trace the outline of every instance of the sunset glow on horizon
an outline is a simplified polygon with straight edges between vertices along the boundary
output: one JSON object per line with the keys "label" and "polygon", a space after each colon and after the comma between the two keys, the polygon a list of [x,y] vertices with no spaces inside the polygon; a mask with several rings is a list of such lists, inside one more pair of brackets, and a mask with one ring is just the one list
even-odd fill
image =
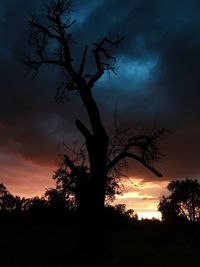
{"label": "sunset glow on horizon", "polygon": [[139,212],[137,213],[138,217],[139,220],[146,219],[154,219],[161,220],[161,213],[159,212]]}
{"label": "sunset glow on horizon", "polygon": [[124,194],[116,197],[115,204],[125,204],[127,209],[133,209],[135,213],[137,213],[139,219],[146,219],[144,218],[150,219],[152,218],[161,219],[161,215],[157,208],[162,195],[166,194],[167,191],[166,188],[168,181],[146,181],[140,178],[135,178],[131,177],[128,181],[124,181]]}
{"label": "sunset glow on horizon", "polygon": [[[2,169],[1,180],[7,188],[13,195],[17,195],[21,197],[31,198],[32,197],[39,196],[39,197],[43,196],[46,190],[51,187],[55,187],[55,183],[52,177],[53,173],[57,168],[56,164],[51,166],[39,166],[29,161],[24,161],[16,159],[14,164],[19,166],[16,168],[8,168],[5,165],[5,169],[6,170]],[[157,210],[158,203],[162,195],[165,194],[166,190],[167,181],[146,181],[143,179],[136,177],[131,177],[128,179],[122,179],[123,189],[123,194],[116,196],[116,200],[111,204],[125,204],[127,209],[133,209],[138,215],[139,219],[144,218],[152,218],[152,217],[160,219],[161,218],[160,214]]]}

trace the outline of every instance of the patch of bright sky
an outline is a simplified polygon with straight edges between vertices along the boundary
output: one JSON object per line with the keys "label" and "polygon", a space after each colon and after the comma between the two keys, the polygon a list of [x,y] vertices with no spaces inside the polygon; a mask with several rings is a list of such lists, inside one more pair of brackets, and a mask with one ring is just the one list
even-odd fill
{"label": "patch of bright sky", "polygon": [[[75,4],[75,8],[74,8],[76,13],[75,16],[75,17],[79,23],[84,23],[88,16],[103,2],[103,0],[100,0],[96,1],[90,2],[87,4],[85,4],[80,7],[77,8]],[[77,13],[76,10],[78,11]]]}
{"label": "patch of bright sky", "polygon": [[139,178],[130,177],[128,181],[124,181],[126,187],[139,188],[141,190],[145,189],[160,188],[167,185],[168,182],[166,181],[155,182],[149,181],[144,181],[143,179]]}
{"label": "patch of bright sky", "polygon": [[141,81],[145,81],[151,78],[152,71],[155,67],[157,63],[157,58],[149,58],[145,60],[136,60],[130,61],[126,58],[120,58],[119,62],[118,63],[119,67],[118,67],[120,74],[121,72],[123,76],[127,76],[133,78],[135,78],[134,79],[136,83],[140,83]]}
{"label": "patch of bright sky", "polygon": [[126,193],[122,194],[124,195],[120,195],[119,194],[118,199],[124,199],[122,200],[127,199],[133,198],[142,199],[150,199],[154,198],[153,196],[145,194],[142,194],[138,192],[128,192]]}
{"label": "patch of bright sky", "polygon": [[120,204],[118,203],[126,204],[127,209],[128,209],[132,208],[138,215],[140,219],[143,218],[152,218],[152,217],[160,219],[161,217],[160,211],[159,213],[157,209],[161,196],[167,191],[166,188],[168,181],[161,181],[163,182],[155,181],[144,181],[143,179],[139,178],[131,178],[131,180],[127,181],[124,182],[125,193],[122,195],[117,197],[114,204]]}
{"label": "patch of bright sky", "polygon": [[161,220],[161,213],[159,212],[138,212],[138,218],[139,220],[144,219],[152,219],[152,218],[156,219]]}
{"label": "patch of bright sky", "polygon": [[128,86],[124,87],[123,85],[123,90],[127,88],[128,90],[131,89],[140,87],[140,85],[149,81],[153,78],[153,74],[156,67],[158,63],[158,57],[152,57],[143,59],[131,60],[125,57],[120,57],[116,64],[116,67],[118,71],[118,75],[114,76],[111,72],[111,76],[105,75],[100,79],[99,84],[100,86],[108,82],[109,76],[112,83],[119,88],[122,88],[121,84],[126,84],[126,86],[128,81]]}

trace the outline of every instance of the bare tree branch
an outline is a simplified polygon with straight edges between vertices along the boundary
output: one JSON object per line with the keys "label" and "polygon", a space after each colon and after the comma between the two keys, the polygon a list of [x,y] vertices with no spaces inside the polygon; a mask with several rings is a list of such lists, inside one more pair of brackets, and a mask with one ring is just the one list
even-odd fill
{"label": "bare tree branch", "polygon": [[146,134],[131,136],[128,140],[124,140],[124,133],[119,131],[118,125],[117,127],[117,131],[112,144],[111,144],[109,149],[107,171],[109,172],[112,168],[118,172],[124,166],[120,164],[123,162],[126,164],[125,159],[128,158],[132,158],[138,161],[155,174],[160,177],[163,176],[152,166],[152,162],[157,161],[160,155],[160,149],[158,144],[159,140],[166,132],[164,129],[153,129],[150,134]]}
{"label": "bare tree branch", "polygon": [[31,21],[29,23],[30,26],[34,28],[39,30],[40,31],[44,33],[50,38],[55,39],[59,41],[60,41],[60,36],[52,33],[48,28],[44,26],[39,23],[37,23],[34,17],[33,17]]}
{"label": "bare tree branch", "polygon": [[83,74],[86,61],[87,52],[88,50],[88,46],[85,46],[85,47],[84,51],[83,56],[80,67],[79,74],[81,77]]}
{"label": "bare tree branch", "polygon": [[92,52],[93,52],[94,57],[97,70],[97,71],[92,77],[88,83],[89,87],[91,88],[97,80],[99,80],[106,70],[109,71],[111,71],[116,74],[116,69],[110,64],[106,62],[105,64],[102,59],[102,55],[108,60],[112,59],[112,60],[116,61],[116,58],[110,55],[109,53],[104,46],[106,43],[117,48],[122,42],[124,38],[117,38],[116,41],[113,41],[107,38],[103,38],[99,43],[95,43],[93,44],[95,47]]}
{"label": "bare tree branch", "polygon": [[126,158],[131,158],[136,160],[142,164],[144,166],[151,171],[156,175],[159,177],[162,177],[162,174],[156,170],[153,166],[150,165],[144,160],[138,156],[132,153],[125,152],[127,153],[122,153],[119,155],[111,162],[107,165],[107,172],[108,172],[120,161]]}

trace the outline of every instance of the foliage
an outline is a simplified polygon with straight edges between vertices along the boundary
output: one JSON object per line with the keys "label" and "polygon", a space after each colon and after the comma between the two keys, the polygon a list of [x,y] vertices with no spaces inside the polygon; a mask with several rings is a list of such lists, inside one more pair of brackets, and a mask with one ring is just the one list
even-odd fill
{"label": "foliage", "polygon": [[161,211],[163,219],[167,221],[169,220],[173,220],[179,218],[183,218],[187,220],[195,222],[200,220],[200,183],[196,180],[186,179],[184,180],[179,180],[171,181],[168,185],[168,187],[167,187],[171,194],[167,197],[163,197],[159,204],[158,210]]}
{"label": "foliage", "polygon": [[10,194],[10,193],[3,184],[0,184],[0,211],[5,212],[9,212],[16,208],[16,201],[15,197]]}
{"label": "foliage", "polygon": [[[64,164],[54,172],[53,178],[56,182],[56,189],[52,189],[52,194],[54,191],[54,194],[58,194],[66,200],[69,205],[69,206],[78,205],[82,200],[83,202],[83,198],[87,199],[89,184],[91,179],[89,169],[85,166],[80,166],[79,169],[79,175],[76,174],[78,173],[71,172]],[[110,203],[110,202],[114,201],[116,195],[121,193],[120,185],[119,184],[114,177],[109,177],[108,175],[106,182],[106,203]],[[90,199],[88,199],[89,203]],[[48,192],[47,190],[46,195]]]}
{"label": "foliage", "polygon": [[7,189],[3,184],[0,184],[0,213],[3,214],[17,214],[19,215],[25,213],[32,213],[37,214],[35,213],[43,212],[47,206],[47,202],[43,197],[23,198],[25,197],[22,198],[18,196],[13,196]]}
{"label": "foliage", "polygon": [[[1,218],[8,215],[14,215],[23,218],[27,216],[34,218],[40,217],[45,218],[51,217],[55,215],[60,217],[64,217],[69,215],[73,218],[72,214],[77,214],[77,207],[74,198],[76,197],[72,194],[76,194],[76,184],[73,188],[72,182],[74,179],[72,181],[68,180],[71,186],[67,185],[65,180],[63,183],[63,177],[57,177],[57,175],[61,173],[60,170],[56,170],[54,179],[57,179],[57,187],[48,189],[42,197],[22,198],[18,196],[13,196],[7,189],[3,184],[0,184],[0,214]],[[126,210],[126,206],[123,204],[119,204],[115,206],[112,206],[107,203],[105,211],[106,217],[113,222],[123,220],[121,221],[137,220],[137,216],[132,209]],[[67,179],[69,178],[64,171],[65,176],[63,176]],[[83,215],[88,216],[88,213]],[[92,213],[91,209],[88,211]],[[68,189],[71,188],[71,191]],[[90,199],[87,200],[90,201]]]}

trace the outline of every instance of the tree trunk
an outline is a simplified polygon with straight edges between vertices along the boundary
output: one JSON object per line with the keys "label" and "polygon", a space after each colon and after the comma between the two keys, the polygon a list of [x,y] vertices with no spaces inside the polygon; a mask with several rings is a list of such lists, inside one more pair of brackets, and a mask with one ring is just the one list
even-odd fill
{"label": "tree trunk", "polygon": [[84,206],[80,215],[82,217],[80,222],[82,231],[81,232],[81,243],[83,259],[83,263],[87,266],[98,266],[99,262],[103,262],[105,249],[104,246],[104,207],[106,184],[106,167],[107,145],[107,138],[93,138],[87,145],[90,161],[90,177],[89,188],[87,191],[90,201],[88,206]]}
{"label": "tree trunk", "polygon": [[108,141],[108,137],[104,128],[102,124],[98,108],[95,102],[91,93],[91,90],[88,90],[81,94],[82,100],[86,107],[92,128],[92,134],[86,137],[86,144],[88,152],[89,157],[90,169],[90,181],[89,185],[90,203],[86,213],[87,219],[87,229],[86,234],[88,235],[86,238],[88,242],[87,246],[89,251],[90,258],[92,254],[92,261],[97,262],[103,258],[104,250],[104,207],[106,188],[106,183],[107,175],[106,171],[107,159]]}
{"label": "tree trunk", "polygon": [[99,110],[94,99],[92,95],[91,88],[84,88],[84,90],[80,90],[82,100],[85,105],[90,121],[92,128],[92,133],[90,137],[86,136],[86,142],[89,158],[90,167],[91,185],[91,204],[92,212],[98,217],[103,214],[106,186],[106,167],[107,159],[108,141],[108,137],[102,123],[100,116]]}

